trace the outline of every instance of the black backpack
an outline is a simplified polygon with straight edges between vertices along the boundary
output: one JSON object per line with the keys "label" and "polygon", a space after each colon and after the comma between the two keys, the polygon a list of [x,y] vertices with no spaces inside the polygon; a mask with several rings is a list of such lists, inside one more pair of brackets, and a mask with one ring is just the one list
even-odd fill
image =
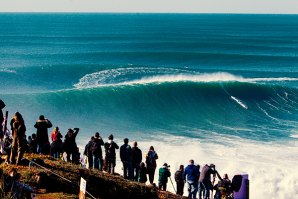
{"label": "black backpack", "polygon": [[183,178],[182,179],[183,172],[179,170],[175,172],[175,180],[176,182],[180,182]]}

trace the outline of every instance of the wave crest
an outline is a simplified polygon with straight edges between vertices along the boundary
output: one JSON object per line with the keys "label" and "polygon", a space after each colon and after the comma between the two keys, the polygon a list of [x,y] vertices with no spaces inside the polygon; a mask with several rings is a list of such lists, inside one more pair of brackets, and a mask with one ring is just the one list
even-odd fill
{"label": "wave crest", "polygon": [[100,71],[94,73],[88,74],[81,78],[78,83],[74,85],[77,88],[88,88],[104,86],[114,85],[123,85],[146,84],[155,83],[178,82],[205,82],[228,81],[244,81],[243,77],[233,75],[233,74],[223,72],[211,73],[199,73],[194,71],[188,70],[168,68],[151,68],[139,67],[137,68],[120,68]]}
{"label": "wave crest", "polygon": [[157,83],[157,84],[173,82],[248,82],[252,83],[257,82],[282,81],[298,81],[298,78],[281,77],[273,78],[246,78],[229,73],[225,72],[201,73],[194,71],[184,69],[162,68],[151,68],[139,67],[137,68],[120,68],[105,70],[85,75],[79,81],[74,87],[79,88],[90,88],[104,86],[134,85],[139,84],[150,84]]}

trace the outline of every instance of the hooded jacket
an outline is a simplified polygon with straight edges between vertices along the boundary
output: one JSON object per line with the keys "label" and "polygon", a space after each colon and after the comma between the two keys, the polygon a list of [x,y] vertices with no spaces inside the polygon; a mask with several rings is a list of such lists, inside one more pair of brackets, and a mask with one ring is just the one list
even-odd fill
{"label": "hooded jacket", "polygon": [[52,123],[48,120],[37,120],[36,124],[34,126],[37,130],[37,139],[36,137],[37,141],[38,144],[42,144],[49,143],[48,131],[49,130],[47,129],[52,127]]}

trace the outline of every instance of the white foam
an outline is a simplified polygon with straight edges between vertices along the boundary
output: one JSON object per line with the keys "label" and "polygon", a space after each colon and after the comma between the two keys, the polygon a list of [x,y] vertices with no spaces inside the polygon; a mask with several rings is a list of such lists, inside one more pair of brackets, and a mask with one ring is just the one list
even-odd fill
{"label": "white foam", "polygon": [[233,96],[231,96],[231,100],[232,99],[238,103],[239,105],[245,109],[249,109],[247,108],[249,107],[240,100]]}
{"label": "white foam", "polygon": [[[194,159],[196,163],[203,165],[206,163],[214,163],[221,174],[228,173],[231,179],[236,174],[240,174],[245,173],[249,174],[250,184],[250,194],[251,198],[265,198],[263,197],[274,199],[274,198],[283,199],[290,198],[298,193],[298,173],[296,169],[298,161],[296,152],[298,147],[291,146],[269,145],[261,143],[246,143],[243,141],[230,145],[222,145],[209,143],[205,143],[193,141],[187,141],[175,146],[171,144],[162,142],[158,143],[148,143],[148,145],[153,144],[159,154],[160,159],[158,162],[158,168],[165,162],[172,165],[172,172],[173,174],[181,163],[186,165],[189,159]],[[172,186],[168,184],[169,189],[173,191]],[[184,193],[187,193],[186,188]]]}
{"label": "white foam", "polygon": [[0,68],[0,72],[7,73],[18,73],[14,70],[12,70],[4,68]]}
{"label": "white foam", "polygon": [[[221,139],[222,143],[209,142],[202,140],[167,135],[166,138],[163,134],[162,136],[156,136],[151,140],[138,140],[138,144],[143,153],[143,162],[145,157],[145,154],[151,145],[154,146],[159,158],[157,162],[158,165],[155,176],[155,183],[158,183],[158,170],[165,162],[171,165],[172,180],[174,181],[173,175],[181,163],[186,166],[190,159],[194,159],[196,164],[202,165],[206,164],[214,163],[218,172],[222,175],[225,173],[229,174],[230,178],[237,174],[241,174],[245,173],[249,175],[250,185],[250,198],[259,199],[259,198],[282,199],[292,198],[298,194],[298,175],[297,166],[298,162],[297,155],[298,146],[292,143],[278,144],[256,142],[234,138],[232,139],[224,137],[214,139]],[[122,163],[117,160],[116,172],[122,174]],[[170,181],[167,186],[169,191],[174,192],[173,188]],[[121,138],[115,141],[120,145],[122,144]],[[184,195],[186,196],[187,190],[185,185]],[[119,159],[119,151],[116,158]]]}
{"label": "white foam", "polygon": [[290,136],[290,137],[298,139],[298,134],[293,134],[291,135]]}
{"label": "white foam", "polygon": [[[141,67],[137,68],[120,68],[105,70],[85,75],[85,76],[80,79],[78,83],[74,85],[77,88],[88,88],[104,86],[114,86],[125,85],[146,84],[156,83],[177,82],[228,82],[232,81],[241,82],[248,82],[253,83],[257,82],[280,81],[298,81],[298,78],[281,77],[273,78],[245,78],[241,76],[234,75],[230,73],[223,72],[207,73],[200,73],[188,70],[183,69],[161,68],[150,68]],[[135,74],[139,78],[135,79],[129,80],[128,76],[134,76]]]}

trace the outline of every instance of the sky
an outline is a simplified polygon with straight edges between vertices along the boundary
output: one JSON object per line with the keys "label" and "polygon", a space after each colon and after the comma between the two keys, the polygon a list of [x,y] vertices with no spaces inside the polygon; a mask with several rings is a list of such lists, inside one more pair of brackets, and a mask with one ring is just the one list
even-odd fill
{"label": "sky", "polygon": [[0,12],[113,12],[152,13],[257,13],[286,14],[298,14],[298,0],[0,0]]}

